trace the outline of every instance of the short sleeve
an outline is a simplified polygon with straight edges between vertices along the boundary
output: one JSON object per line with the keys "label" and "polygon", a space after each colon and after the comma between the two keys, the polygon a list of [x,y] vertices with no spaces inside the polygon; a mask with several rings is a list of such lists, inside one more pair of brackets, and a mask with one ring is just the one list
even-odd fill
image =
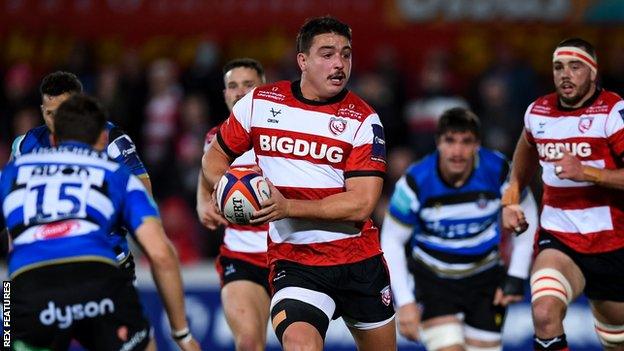
{"label": "short sleeve", "polygon": [[605,127],[605,131],[607,138],[609,144],[615,155],[618,155],[620,158],[624,156],[624,101],[621,100],[614,105],[609,114],[607,120]]}
{"label": "short sleeve", "polygon": [[420,209],[420,203],[418,199],[417,194],[414,188],[415,187],[413,178],[408,174],[406,174],[397,181],[395,188],[390,200],[388,211],[396,220],[406,225],[415,226],[419,224],[418,213]]}
{"label": "short sleeve", "polygon": [[251,121],[253,106],[253,98],[255,89],[248,93],[240,100],[235,104],[229,117],[221,126],[217,134],[217,140],[222,148],[231,158],[235,158],[252,148],[251,135]]}
{"label": "short sleeve", "polygon": [[523,133],[525,133],[526,138],[529,143],[533,145],[535,144],[535,139],[532,133],[532,131],[530,123],[530,113],[532,110],[535,103],[535,102],[529,105],[525,113],[524,118],[524,129]]}
{"label": "short sleeve", "polygon": [[118,128],[116,127],[109,131],[109,144],[107,148],[107,154],[117,163],[125,165],[131,173],[137,176],[142,176],[147,174],[147,171],[138,154],[136,146],[130,137]]}
{"label": "short sleeve", "polygon": [[372,114],[363,121],[355,135],[353,143],[353,148],[346,162],[345,173],[345,178],[356,176],[384,176],[386,169],[386,150],[384,130],[379,117],[377,114]]}

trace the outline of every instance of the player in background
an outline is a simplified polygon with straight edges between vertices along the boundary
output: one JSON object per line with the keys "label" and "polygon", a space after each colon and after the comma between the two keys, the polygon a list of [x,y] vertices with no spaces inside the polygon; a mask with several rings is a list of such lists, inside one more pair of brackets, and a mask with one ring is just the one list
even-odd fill
{"label": "player in background", "polygon": [[[264,350],[266,343],[267,325],[269,318],[270,292],[269,287],[269,275],[267,255],[267,235],[268,225],[248,226],[230,224],[218,213],[212,201],[212,189],[200,170],[197,192],[197,212],[201,222],[208,228],[214,230],[220,225],[225,225],[224,242],[220,248],[220,253],[216,260],[221,282],[221,299],[226,319],[234,337],[236,349],[240,351],[253,350]],[[227,107],[231,112],[235,103],[255,87],[265,83],[264,69],[258,61],[248,58],[239,58],[228,62],[223,68],[225,89],[224,96]],[[253,168],[258,169],[254,152],[249,150],[234,160],[230,166]],[[219,127],[215,127],[206,134],[205,152],[206,152]]]}
{"label": "player in background", "polygon": [[396,350],[396,334],[388,274],[380,247],[377,228],[373,224],[370,216],[380,196],[386,165],[383,129],[378,115],[362,100],[346,88],[352,65],[351,28],[331,16],[309,19],[302,27],[297,37],[297,61],[302,73],[299,82],[282,81],[257,88],[236,103],[229,118],[222,126],[203,159],[203,170],[210,186],[214,185],[236,157],[253,148],[264,175],[269,181],[272,196],[254,216],[253,224],[269,223],[268,255],[271,274],[271,317],[274,330],[285,350],[321,350],[330,320],[342,316],[354,338],[359,350]]}
{"label": "player in background", "polygon": [[[429,351],[501,351],[501,331],[507,304],[523,299],[524,281],[528,276],[534,235],[537,227],[537,208],[533,197],[528,191],[522,204],[528,216],[529,229],[523,234],[514,237],[511,262],[506,275],[502,265],[499,249],[502,234],[499,222],[501,194],[507,184],[509,167],[506,159],[500,153],[480,147],[480,122],[475,114],[465,108],[453,108],[444,112],[439,120],[436,135],[437,150],[411,166],[396,184],[381,231],[382,249],[389,265],[395,304],[398,309],[399,332],[410,340],[421,340]],[[409,241],[411,257],[406,259],[404,247]],[[414,267],[411,276],[408,267]]]}
{"label": "player in background", "polygon": [[13,339],[15,349],[66,349],[73,336],[85,347],[94,350],[144,350],[150,339],[150,325],[143,315],[136,290],[119,267],[113,245],[107,237],[113,228],[123,224],[140,243],[150,262],[154,279],[168,315],[174,338],[182,350],[199,350],[199,346],[190,333],[185,315],[182,282],[175,250],[164,233],[155,204],[138,178],[101,151],[108,143],[105,113],[93,98],[72,94],[58,109],[53,121],[55,147],[40,147],[11,161],[4,169],[0,181],[0,228],[8,227],[12,247],[8,260],[8,272],[12,281]]}
{"label": "player in background", "polygon": [[537,254],[531,275],[532,311],[535,333],[534,344],[535,350],[569,350],[562,322],[569,304],[583,292],[590,301],[597,336],[606,350],[624,350],[624,191],[624,173],[622,169],[624,150],[624,102],[618,95],[598,87],[598,65],[594,47],[585,40],[574,38],[559,42],[553,54],[553,75],[556,92],[539,98],[528,107],[524,117],[524,130],[516,146],[511,173],[510,185],[503,198],[503,221],[507,228],[515,227],[525,214],[518,205],[520,190],[529,183],[539,164],[542,169],[543,194],[540,226],[536,239]]}
{"label": "player in background", "polygon": [[[48,147],[54,145],[53,135],[54,131],[54,118],[56,111],[60,104],[74,94],[82,93],[82,84],[73,73],[60,71],[56,71],[44,77],[40,86],[40,91],[42,100],[41,109],[45,124],[30,130],[25,134],[17,137],[12,144],[11,160],[15,158],[28,153],[39,147]],[[140,159],[135,146],[130,137],[118,127],[110,122],[106,122],[106,129],[108,137],[106,151],[110,158],[116,162],[123,164],[135,175],[139,178],[151,195],[151,183],[145,167]],[[120,266],[127,271],[130,278],[134,279],[134,261],[125,236],[124,229],[114,228],[109,238],[114,242]]]}

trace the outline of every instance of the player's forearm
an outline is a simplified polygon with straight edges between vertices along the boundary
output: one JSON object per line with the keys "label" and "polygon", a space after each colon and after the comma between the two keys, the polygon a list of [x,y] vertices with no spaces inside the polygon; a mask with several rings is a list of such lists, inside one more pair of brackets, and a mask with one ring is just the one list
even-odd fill
{"label": "player's forearm", "polygon": [[511,257],[508,271],[508,275],[519,278],[524,279],[528,277],[530,268],[532,261],[534,239],[538,224],[538,213],[537,204],[530,190],[520,204],[524,212],[528,225],[528,229],[524,232],[518,235],[513,235],[513,251]]}
{"label": "player's forearm", "polygon": [[156,285],[165,307],[169,320],[171,328],[173,331],[181,330],[188,327],[185,312],[183,287],[179,264],[172,246],[169,244],[168,254],[165,256],[151,262],[152,266],[152,274]]}
{"label": "player's forearm", "polygon": [[589,166],[583,166],[583,173],[585,181],[592,182],[598,185],[609,188],[624,190],[624,169],[615,169],[617,170],[603,169],[596,168]]}
{"label": "player's forearm", "polygon": [[536,171],[539,164],[539,161],[536,148],[529,143],[526,139],[525,132],[523,131],[519,139],[513,156],[512,167],[510,174],[509,187],[503,199],[503,204],[518,203],[520,202],[520,192],[528,185]]}
{"label": "player's forearm", "polygon": [[211,198],[212,191],[208,183],[203,174],[203,170],[202,172],[201,169],[198,175],[198,182],[196,196],[197,204],[199,204],[204,202],[208,202],[212,199]]}
{"label": "player's forearm", "polygon": [[391,288],[394,298],[394,302],[397,307],[401,307],[416,300],[413,292],[414,286],[413,278],[408,271],[407,266],[407,259],[405,253],[404,246],[411,236],[412,228],[404,225],[395,220],[389,213],[386,213],[381,232],[381,245],[384,256],[388,265],[391,281]]}
{"label": "player's forearm", "polygon": [[202,171],[207,185],[209,189],[212,189],[229,167],[231,161],[215,140],[213,140],[210,145],[210,146],[202,158]]}
{"label": "player's forearm", "polygon": [[287,200],[289,203],[288,217],[326,220],[349,221],[362,222],[367,220],[373,211],[379,199],[381,192],[381,186],[378,189],[372,187],[369,192],[357,191],[347,191],[329,196],[320,200],[297,200],[293,199]]}

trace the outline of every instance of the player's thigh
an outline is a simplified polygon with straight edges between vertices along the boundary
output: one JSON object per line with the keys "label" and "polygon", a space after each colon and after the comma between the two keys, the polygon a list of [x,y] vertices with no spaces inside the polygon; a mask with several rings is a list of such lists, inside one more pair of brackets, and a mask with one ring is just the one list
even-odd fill
{"label": "player's thigh", "polygon": [[224,285],[221,291],[221,299],[224,311],[227,321],[235,335],[242,333],[251,333],[256,334],[264,339],[266,335],[266,328],[269,317],[269,311],[270,299],[264,287],[254,282],[247,280],[235,280]]}
{"label": "player's thigh", "polygon": [[596,319],[604,323],[615,325],[624,325],[624,302],[608,301],[603,301],[591,300],[590,303],[593,315],[597,318]]}
{"label": "player's thigh", "polygon": [[354,338],[359,351],[395,351],[397,346],[396,337],[396,324],[393,317],[391,320],[384,324],[372,329],[357,329],[350,326],[349,329]]}
{"label": "player's thigh", "polygon": [[531,274],[531,280],[532,290],[536,279],[547,280],[552,278],[550,273],[557,274],[557,272],[562,275],[565,280],[564,285],[567,281],[571,290],[571,296],[567,297],[571,301],[581,294],[585,286],[585,278],[580,268],[569,255],[562,251],[555,248],[547,248],[539,252],[534,262]]}

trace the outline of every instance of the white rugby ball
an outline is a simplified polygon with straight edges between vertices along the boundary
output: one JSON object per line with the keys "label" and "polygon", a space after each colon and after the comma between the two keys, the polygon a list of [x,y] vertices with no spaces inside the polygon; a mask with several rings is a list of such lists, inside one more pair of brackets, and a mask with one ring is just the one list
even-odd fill
{"label": "white rugby ball", "polygon": [[253,212],[261,209],[260,203],[270,198],[270,190],[265,178],[258,173],[251,169],[239,167],[231,169],[223,175],[218,184],[216,190],[216,194],[217,206],[225,218],[231,223],[243,225],[249,224]]}

